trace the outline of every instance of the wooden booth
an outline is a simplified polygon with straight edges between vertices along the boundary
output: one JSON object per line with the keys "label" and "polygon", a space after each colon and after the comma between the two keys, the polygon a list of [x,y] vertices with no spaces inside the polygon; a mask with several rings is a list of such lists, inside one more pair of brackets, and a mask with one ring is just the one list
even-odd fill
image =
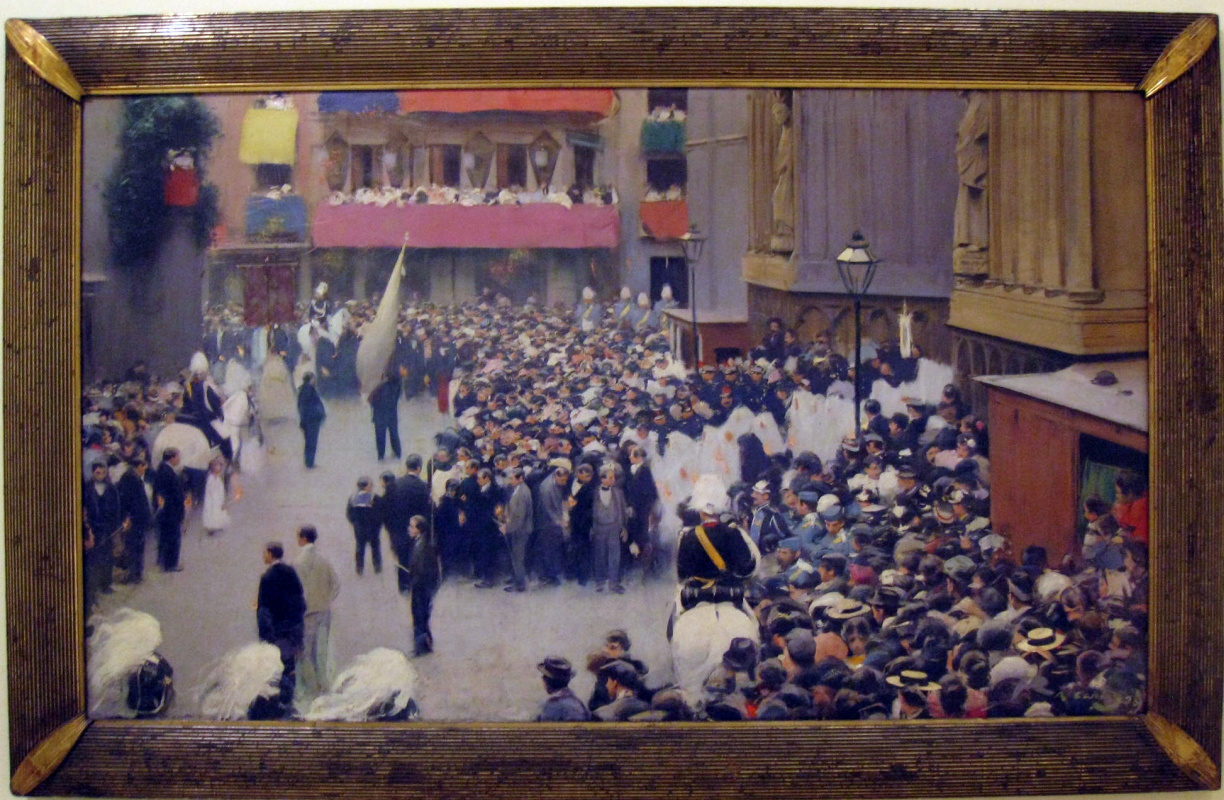
{"label": "wooden booth", "polygon": [[1146,474],[1148,447],[1147,360],[1080,363],[1054,373],[978,377],[987,388],[991,487],[991,514],[994,530],[1007,537],[1017,558],[1026,546],[1036,544],[1046,547],[1051,565],[1078,548],[1083,519],[1082,502],[1094,492],[1112,503],[1112,478],[1120,469],[1133,469]]}

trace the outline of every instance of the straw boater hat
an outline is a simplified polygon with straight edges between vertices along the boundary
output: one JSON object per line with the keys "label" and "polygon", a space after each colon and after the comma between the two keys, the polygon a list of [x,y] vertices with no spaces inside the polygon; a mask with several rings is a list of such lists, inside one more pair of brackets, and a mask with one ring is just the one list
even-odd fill
{"label": "straw boater hat", "polygon": [[888,684],[901,688],[910,688],[927,692],[939,689],[939,684],[931,682],[927,673],[916,670],[904,670],[897,674],[889,676],[885,679]]}
{"label": "straw boater hat", "polygon": [[1050,652],[1062,645],[1065,640],[1065,635],[1050,628],[1034,628],[1027,633],[1025,641],[1016,644],[1016,648],[1024,652]]}

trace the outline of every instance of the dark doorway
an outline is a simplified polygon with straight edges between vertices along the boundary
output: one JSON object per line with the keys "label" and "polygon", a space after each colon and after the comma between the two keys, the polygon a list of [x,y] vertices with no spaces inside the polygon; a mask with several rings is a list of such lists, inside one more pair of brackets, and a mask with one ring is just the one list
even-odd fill
{"label": "dark doorway", "polygon": [[663,284],[671,285],[674,299],[680,307],[689,307],[688,273],[686,261],[683,257],[650,257],[650,294],[652,301],[656,301],[660,298]]}

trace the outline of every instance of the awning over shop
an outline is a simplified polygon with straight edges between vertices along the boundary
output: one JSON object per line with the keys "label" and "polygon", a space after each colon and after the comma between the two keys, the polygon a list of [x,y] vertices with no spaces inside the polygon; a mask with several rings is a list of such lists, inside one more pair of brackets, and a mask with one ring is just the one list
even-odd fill
{"label": "awning over shop", "polygon": [[247,111],[242,126],[239,157],[241,162],[248,164],[272,164],[293,165],[296,161],[296,139],[299,117],[296,109],[266,109],[252,108]]}
{"label": "awning over shop", "polygon": [[458,114],[497,111],[525,113],[586,113],[606,117],[614,111],[616,102],[615,92],[608,89],[581,90],[551,89],[514,89],[510,90],[455,90],[405,91],[399,93],[400,109],[404,114],[427,112]]}
{"label": "awning over shop", "polygon": [[639,207],[642,229],[645,234],[657,240],[679,239],[689,232],[689,214],[686,200],[670,201],[642,202]]}
{"label": "awning over shop", "polygon": [[577,205],[570,209],[550,202],[517,206],[407,205],[401,207],[358,204],[316,207],[312,230],[315,247],[401,247],[405,231],[410,234],[409,248],[612,248],[618,246],[620,227],[619,209],[609,205]]}

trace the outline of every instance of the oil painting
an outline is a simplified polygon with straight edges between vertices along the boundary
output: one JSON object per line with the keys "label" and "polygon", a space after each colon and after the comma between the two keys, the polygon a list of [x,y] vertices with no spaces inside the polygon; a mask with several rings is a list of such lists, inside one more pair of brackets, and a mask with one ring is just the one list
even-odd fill
{"label": "oil painting", "polygon": [[84,105],[81,321],[83,533],[89,715],[96,718],[441,722],[871,720],[1135,715],[1146,711],[1148,620],[1148,318],[1144,105],[1137,93],[796,88],[345,91],[89,98]]}

